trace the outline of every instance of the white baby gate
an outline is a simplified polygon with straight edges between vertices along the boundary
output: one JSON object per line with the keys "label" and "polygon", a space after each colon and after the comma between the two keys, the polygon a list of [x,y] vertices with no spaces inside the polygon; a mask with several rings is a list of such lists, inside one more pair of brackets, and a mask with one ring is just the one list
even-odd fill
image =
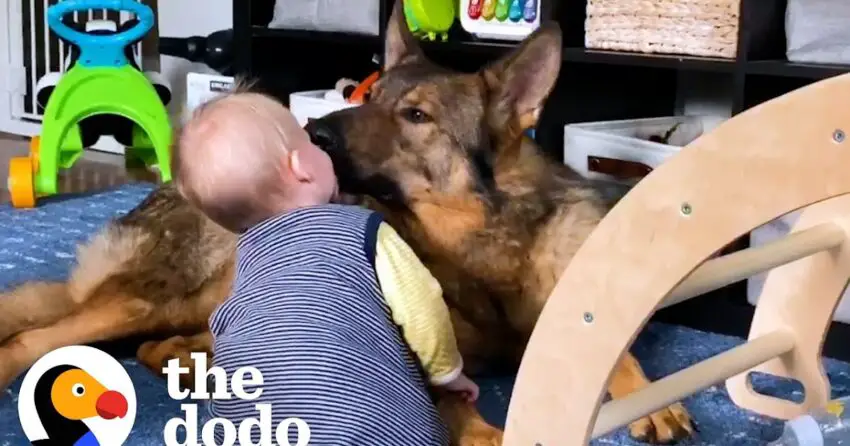
{"label": "white baby gate", "polygon": [[[59,0],[6,0],[6,12],[0,5],[0,131],[26,136],[32,136],[39,133],[43,109],[36,101],[36,85],[40,78],[50,72],[65,72],[65,59],[69,53],[69,46],[60,40],[47,26],[46,9]],[[82,23],[92,20],[112,20],[120,24],[132,18],[133,13],[96,10],[87,12],[73,13],[75,21]],[[141,42],[136,45],[135,57],[138,66],[143,67]]]}

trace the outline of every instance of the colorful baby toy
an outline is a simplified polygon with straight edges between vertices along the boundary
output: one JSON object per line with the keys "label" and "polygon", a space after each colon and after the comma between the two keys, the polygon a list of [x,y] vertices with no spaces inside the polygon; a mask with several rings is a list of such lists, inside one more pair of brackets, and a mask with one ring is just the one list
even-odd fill
{"label": "colorful baby toy", "polygon": [[[18,207],[35,207],[36,196],[49,196],[57,193],[58,170],[70,168],[81,155],[93,138],[95,143],[100,134],[93,135],[83,129],[84,120],[89,124],[88,128],[103,132],[119,121],[129,121],[125,153],[126,165],[143,166],[158,165],[161,181],[171,181],[170,162],[171,128],[165,104],[171,92],[156,89],[148,78],[135,64],[131,46],[140,41],[154,25],[154,14],[151,8],[135,0],[64,0],[46,10],[49,28],[77,51],[76,59],[48,94],[42,123],[41,136],[32,138],[29,156],[13,158],[10,162],[8,184],[13,206]],[[132,12],[136,18],[109,34],[84,33],[66,24],[63,18],[70,13],[98,9]]]}
{"label": "colorful baby toy", "polygon": [[467,32],[479,38],[490,39],[522,40],[532,32],[540,25],[539,14],[541,9],[540,0],[460,0],[459,10],[461,26]]}

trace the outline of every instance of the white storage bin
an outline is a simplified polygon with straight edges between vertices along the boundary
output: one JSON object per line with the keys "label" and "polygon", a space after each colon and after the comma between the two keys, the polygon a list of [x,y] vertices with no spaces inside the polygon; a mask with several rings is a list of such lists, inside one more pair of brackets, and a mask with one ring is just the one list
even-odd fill
{"label": "white storage bin", "polygon": [[[780,218],[772,221],[756,229],[750,233],[750,246],[760,246],[787,235],[793,227],[800,215],[802,211],[795,211]],[[751,277],[747,283],[747,299],[750,304],[756,305],[757,303],[768,272],[766,272]],[[850,293],[850,287],[844,292],[833,316],[833,321],[845,323],[850,323],[850,299],[847,298]]]}
{"label": "white storage bin", "polygon": [[204,73],[190,72],[186,74],[186,100],[184,106],[179,114],[180,121],[184,122],[190,118],[193,111],[199,106],[224,93],[231,91],[235,83],[235,77]]}
{"label": "white storage bin", "polygon": [[292,93],[289,98],[289,107],[291,112],[296,118],[301,126],[306,125],[308,118],[316,119],[335,111],[347,108],[356,107],[356,104],[350,104],[346,102],[331,101],[324,98],[325,94],[328,90],[315,90],[313,91],[308,91]]}
{"label": "white storage bin", "polygon": [[[632,185],[637,180],[625,181],[590,170],[589,157],[599,157],[640,163],[651,169],[655,168],[699,136],[705,131],[707,118],[692,116],[626,120],[582,123],[566,125],[564,131],[564,162],[584,177]],[[800,215],[800,211],[790,213],[758,228],[750,233],[750,246],[759,246],[787,235]],[[756,305],[767,274],[763,273],[751,277],[747,283],[747,299],[750,304]],[[850,292],[849,287],[842,297],[832,320],[850,324],[850,301],[847,297]],[[677,123],[681,124],[671,135],[667,145],[648,141],[650,135],[663,135]]]}
{"label": "white storage bin", "polygon": [[[620,179],[594,170],[592,157],[612,159],[642,164],[652,170],[703,133],[703,118],[696,116],[680,116],[625,120],[579,123],[566,125],[564,129],[564,159],[566,164],[586,178],[612,181],[623,184],[635,184],[638,179]],[[673,128],[667,144],[650,141],[651,136],[663,136]]]}
{"label": "white storage bin", "polygon": [[267,27],[272,28],[334,32],[343,32],[377,36],[379,32],[379,0],[276,0],[272,20]]}
{"label": "white storage bin", "polygon": [[850,64],[850,0],[787,0],[785,29],[786,33],[786,55],[789,61],[809,63],[840,64]]}

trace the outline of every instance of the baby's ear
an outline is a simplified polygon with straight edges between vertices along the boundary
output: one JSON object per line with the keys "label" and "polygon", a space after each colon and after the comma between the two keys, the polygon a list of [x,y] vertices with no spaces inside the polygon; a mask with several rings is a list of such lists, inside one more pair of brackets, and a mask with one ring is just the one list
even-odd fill
{"label": "baby's ear", "polygon": [[286,162],[294,177],[299,182],[309,182],[313,181],[313,175],[308,167],[300,155],[300,150],[293,150],[288,153]]}

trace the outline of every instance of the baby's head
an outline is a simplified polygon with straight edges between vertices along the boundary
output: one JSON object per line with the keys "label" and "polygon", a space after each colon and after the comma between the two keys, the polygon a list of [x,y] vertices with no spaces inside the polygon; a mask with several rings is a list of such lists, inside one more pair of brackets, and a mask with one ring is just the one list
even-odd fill
{"label": "baby's head", "polygon": [[271,97],[251,92],[236,92],[212,100],[198,107],[180,133],[173,158],[174,180],[181,194],[214,221],[230,231],[240,232],[265,219],[297,207],[327,203],[337,195],[337,184],[330,158],[311,142],[306,132],[301,128],[292,114],[280,103]]}

